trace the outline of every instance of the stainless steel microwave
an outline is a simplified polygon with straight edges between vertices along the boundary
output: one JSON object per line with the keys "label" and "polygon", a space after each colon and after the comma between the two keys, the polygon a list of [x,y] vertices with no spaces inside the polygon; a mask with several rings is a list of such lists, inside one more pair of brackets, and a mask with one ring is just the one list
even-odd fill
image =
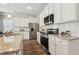
{"label": "stainless steel microwave", "polygon": [[54,14],[50,14],[50,15],[44,18],[44,24],[53,24],[54,22]]}

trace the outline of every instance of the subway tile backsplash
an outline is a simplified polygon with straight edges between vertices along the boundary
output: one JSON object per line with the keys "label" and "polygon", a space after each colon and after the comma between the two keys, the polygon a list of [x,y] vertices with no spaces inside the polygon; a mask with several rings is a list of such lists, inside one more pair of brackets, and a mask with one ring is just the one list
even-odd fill
{"label": "subway tile backsplash", "polygon": [[71,35],[75,36],[79,36],[79,22],[70,22],[72,23],[67,23],[57,24],[45,26],[48,28],[59,28],[59,32],[67,31],[67,30],[71,31]]}

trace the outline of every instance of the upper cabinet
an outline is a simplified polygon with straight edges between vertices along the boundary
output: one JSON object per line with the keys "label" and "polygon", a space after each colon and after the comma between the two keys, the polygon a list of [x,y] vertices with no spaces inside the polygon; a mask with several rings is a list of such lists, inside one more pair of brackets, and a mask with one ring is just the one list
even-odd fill
{"label": "upper cabinet", "polygon": [[61,3],[54,3],[54,23],[60,23],[61,21]]}
{"label": "upper cabinet", "polygon": [[44,12],[43,10],[44,14],[44,17],[48,16],[49,12],[49,8],[48,3],[44,8]]}
{"label": "upper cabinet", "polygon": [[50,14],[54,13],[54,4],[53,3],[49,3],[48,5],[48,9],[49,13]]}
{"label": "upper cabinet", "polygon": [[44,26],[44,13],[43,11],[40,15],[40,27],[43,26]]}
{"label": "upper cabinet", "polygon": [[65,22],[76,21],[77,19],[77,4],[73,3],[54,3],[54,23],[60,23]]}
{"label": "upper cabinet", "polygon": [[76,13],[77,9],[76,8],[76,4],[74,3],[62,3],[61,11],[63,12],[61,12],[62,16],[62,22],[67,22],[76,20]]}
{"label": "upper cabinet", "polygon": [[[48,3],[44,8],[44,9],[40,15],[41,15],[42,19],[40,17],[40,20],[42,20],[41,23],[43,21],[44,22],[44,17],[45,17],[51,14],[54,14],[54,23],[62,23],[67,22],[78,21],[79,17],[79,4],[77,3]],[[44,25],[44,23],[42,24]],[[43,14],[42,15],[42,13],[43,13]]]}

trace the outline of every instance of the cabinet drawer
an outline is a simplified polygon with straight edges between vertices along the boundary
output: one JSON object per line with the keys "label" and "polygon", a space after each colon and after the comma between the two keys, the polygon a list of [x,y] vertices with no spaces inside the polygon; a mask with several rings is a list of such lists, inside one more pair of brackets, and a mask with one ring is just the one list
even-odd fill
{"label": "cabinet drawer", "polygon": [[68,41],[63,39],[57,38],[56,39],[56,43],[58,43],[59,44],[67,47],[68,42],[66,42]]}
{"label": "cabinet drawer", "polygon": [[53,35],[49,35],[49,40],[55,41],[55,39]]}

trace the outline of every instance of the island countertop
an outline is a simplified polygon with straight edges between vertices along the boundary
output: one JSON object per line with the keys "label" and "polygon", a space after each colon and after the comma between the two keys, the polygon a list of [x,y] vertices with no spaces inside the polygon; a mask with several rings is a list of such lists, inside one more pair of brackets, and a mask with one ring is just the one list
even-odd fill
{"label": "island countertop", "polygon": [[12,34],[8,36],[8,37],[11,36],[13,37],[13,41],[8,43],[6,41],[5,43],[4,37],[6,37],[5,35],[2,37],[0,37],[0,54],[7,52],[16,51],[18,51],[20,49],[20,45],[22,40],[22,35],[19,33],[12,33]]}

